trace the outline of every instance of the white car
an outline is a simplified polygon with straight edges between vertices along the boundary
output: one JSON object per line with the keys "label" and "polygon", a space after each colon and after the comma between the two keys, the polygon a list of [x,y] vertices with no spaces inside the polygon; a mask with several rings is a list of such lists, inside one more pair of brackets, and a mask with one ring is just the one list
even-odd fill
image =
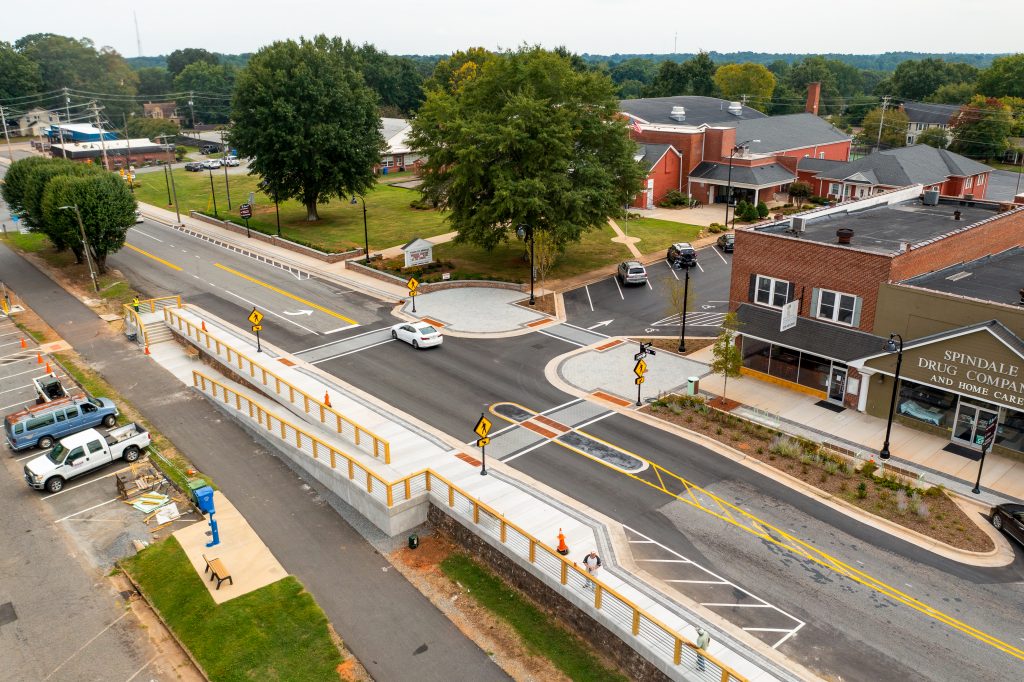
{"label": "white car", "polygon": [[222,165],[220,159],[209,159],[203,162],[203,167],[207,169],[219,169]]}
{"label": "white car", "polygon": [[235,167],[240,165],[240,162],[237,156],[228,155],[220,159],[221,165],[226,166],[230,166]]}
{"label": "white car", "polygon": [[135,213],[135,224],[139,224],[144,222],[144,218],[141,213],[138,209]]}
{"label": "white car", "polygon": [[410,344],[415,348],[423,348],[441,345],[443,338],[440,330],[427,323],[418,321],[401,323],[394,325],[391,330],[392,339],[400,340]]}

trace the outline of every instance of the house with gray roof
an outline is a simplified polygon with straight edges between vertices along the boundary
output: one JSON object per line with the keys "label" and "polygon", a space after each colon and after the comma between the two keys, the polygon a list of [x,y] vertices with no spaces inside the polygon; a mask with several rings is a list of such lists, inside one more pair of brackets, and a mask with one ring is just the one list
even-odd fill
{"label": "house with gray roof", "polygon": [[906,144],[911,145],[915,144],[919,135],[925,130],[932,128],[940,128],[948,131],[952,119],[960,113],[960,105],[906,101],[899,107],[908,117],[908,127],[906,137]]}

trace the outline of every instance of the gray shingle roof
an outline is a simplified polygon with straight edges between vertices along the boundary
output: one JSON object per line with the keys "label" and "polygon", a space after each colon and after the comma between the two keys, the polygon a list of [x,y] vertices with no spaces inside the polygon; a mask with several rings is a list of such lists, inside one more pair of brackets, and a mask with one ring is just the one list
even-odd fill
{"label": "gray shingle roof", "polygon": [[[768,187],[792,182],[796,179],[793,173],[776,163],[753,167],[733,165],[731,179],[734,184],[741,185],[749,185],[761,187]],[[690,179],[707,179],[725,181],[729,179],[729,163],[702,162],[690,174]]]}
{"label": "gray shingle roof", "polygon": [[[735,122],[741,120],[767,118],[766,114],[749,107],[743,106],[739,117],[728,112],[729,101],[713,97],[693,96],[673,96],[667,97],[621,100],[618,105],[621,111],[648,123],[657,124],[698,126],[703,124]],[[671,110],[675,106],[685,107],[685,120],[679,121],[670,117]]]}
{"label": "gray shingle roof", "polygon": [[785,331],[780,331],[781,311],[745,303],[738,306],[737,317],[741,324],[739,333],[836,360],[848,362],[876,353],[883,347],[886,339],[854,329],[839,326],[804,317],[797,317],[796,326]]}
{"label": "gray shingle roof", "polygon": [[797,165],[797,169],[801,171],[821,172],[831,170],[839,166],[845,165],[846,161],[838,161],[807,156],[799,159]]}
{"label": "gray shingle roof", "polygon": [[910,123],[948,124],[951,117],[959,112],[960,108],[958,105],[917,102],[913,101],[907,101],[903,103],[902,108],[907,115]]}
{"label": "gray shingle roof", "polygon": [[648,171],[652,170],[654,166],[664,155],[670,149],[674,149],[672,145],[664,144],[638,144],[635,156],[636,160],[643,164],[643,167]]}
{"label": "gray shingle roof", "polygon": [[768,153],[821,144],[826,144],[850,140],[851,136],[836,128],[823,119],[810,113],[798,113],[736,122],[736,135],[737,143],[748,140],[759,139],[761,143],[751,144],[747,147],[751,153]]}
{"label": "gray shingle roof", "polygon": [[974,175],[991,171],[990,167],[949,151],[936,149],[927,145],[914,145],[909,147],[880,151],[819,174],[820,179],[843,180],[857,173],[873,173],[875,184],[897,187],[920,183],[926,185],[943,182],[950,176],[963,176]]}

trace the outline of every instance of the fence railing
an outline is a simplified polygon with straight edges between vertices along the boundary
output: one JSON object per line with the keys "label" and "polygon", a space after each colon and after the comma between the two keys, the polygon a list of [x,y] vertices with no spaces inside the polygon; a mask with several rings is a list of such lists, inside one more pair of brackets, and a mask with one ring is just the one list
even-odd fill
{"label": "fence railing", "polygon": [[137,312],[132,304],[124,304],[123,309],[124,331],[126,336],[133,337],[140,346],[149,346],[149,335],[144,323],[141,318],[142,314],[159,311],[168,308],[181,308],[181,299],[180,295],[140,300]]}
{"label": "fence railing", "polygon": [[340,436],[387,464],[391,462],[390,446],[389,442],[339,412],[321,399],[302,390],[269,369],[255,363],[244,353],[202,328],[202,323],[197,325],[173,310],[167,308],[164,312],[166,324],[176,329],[190,340],[224,360],[227,365],[237,369],[240,375],[247,376],[255,384],[265,387],[297,408],[301,408],[304,413],[332,429]]}
{"label": "fence railing", "polygon": [[427,468],[390,483],[362,465],[351,456],[286,419],[268,411],[238,391],[197,370],[193,370],[193,385],[205,394],[254,420],[270,434],[335,470],[340,470],[375,500],[389,508],[399,502],[426,494],[438,505],[467,525],[471,524],[501,545],[505,552],[517,556],[531,565],[536,572],[588,602],[593,609],[602,613],[627,637],[636,638],[664,659],[678,666],[686,666],[691,677],[710,682],[745,682],[746,679],[706,652],[699,651],[693,642],[581,567],[514,523],[505,519],[503,514],[477,499],[444,477]]}

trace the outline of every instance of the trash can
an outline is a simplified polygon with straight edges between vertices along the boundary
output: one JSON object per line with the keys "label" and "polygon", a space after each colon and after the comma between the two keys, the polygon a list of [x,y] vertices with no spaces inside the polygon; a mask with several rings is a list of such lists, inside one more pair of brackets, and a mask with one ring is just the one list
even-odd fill
{"label": "trash can", "polygon": [[411,534],[408,538],[408,549],[417,549],[419,545],[419,539],[417,534]]}
{"label": "trash can", "polygon": [[687,390],[687,395],[696,396],[699,392],[699,377],[693,376],[688,377]]}
{"label": "trash can", "polygon": [[213,495],[214,491],[210,486],[205,486],[194,491],[194,494],[197,507],[204,513],[212,513],[216,510],[214,508]]}
{"label": "trash can", "polygon": [[381,171],[382,173],[382,175],[388,175],[389,170],[388,167],[382,167]]}

